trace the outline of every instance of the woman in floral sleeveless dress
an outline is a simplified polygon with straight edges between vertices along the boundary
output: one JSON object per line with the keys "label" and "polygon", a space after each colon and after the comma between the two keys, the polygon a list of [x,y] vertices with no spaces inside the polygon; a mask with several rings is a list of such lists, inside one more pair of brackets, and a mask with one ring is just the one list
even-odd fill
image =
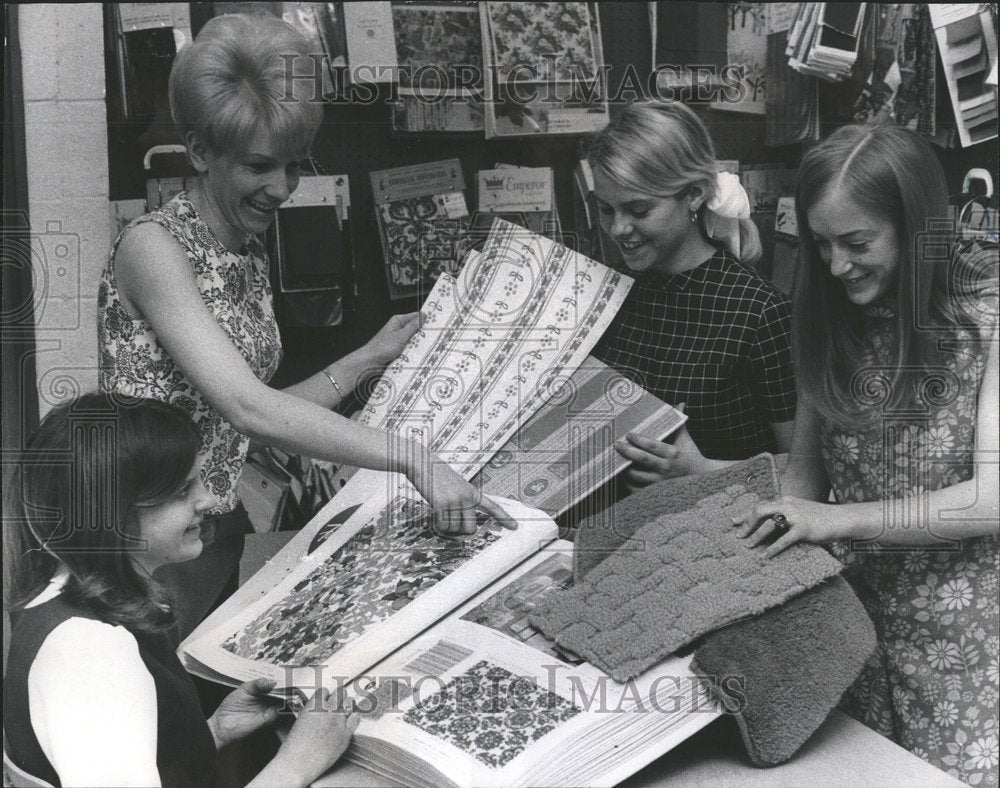
{"label": "woman in floral sleeveless dress", "polygon": [[[202,432],[201,478],[216,500],[218,540],[193,561],[169,566],[168,584],[178,599],[182,635],[202,618],[233,575],[249,521],[237,502],[236,486],[250,439],[308,457],[360,467],[404,473],[436,512],[438,531],[470,534],[476,530],[476,506],[511,526],[506,513],[421,444],[360,425],[333,411],[356,385],[394,360],[419,326],[419,315],[395,316],[363,347],[283,391],[266,385],[280,362],[280,339],[272,308],[267,259],[259,239],[300,181],[299,163],[307,156],[324,111],[313,98],[311,81],[296,75],[289,54],[313,65],[308,42],[287,23],[269,16],[232,14],[211,19],[174,61],[169,84],[171,111],[198,178],[190,190],[122,231],[102,277],[99,299],[100,382],[103,390],[159,399],[178,406],[191,416]],[[218,550],[223,541],[234,543],[233,549]]]}
{"label": "woman in floral sleeveless dress", "polygon": [[1000,623],[997,597],[1000,568],[997,476],[998,434],[997,247],[954,242],[939,218],[948,216],[944,175],[933,151],[919,136],[895,127],[845,127],[804,155],[796,195],[803,259],[796,299],[795,336],[800,399],[792,450],[782,482],[784,498],[758,505],[738,524],[751,549],[777,535],[765,549],[770,556],[799,541],[830,544],[875,624],[879,645],[842,705],[851,715],[969,785],[997,784]]}

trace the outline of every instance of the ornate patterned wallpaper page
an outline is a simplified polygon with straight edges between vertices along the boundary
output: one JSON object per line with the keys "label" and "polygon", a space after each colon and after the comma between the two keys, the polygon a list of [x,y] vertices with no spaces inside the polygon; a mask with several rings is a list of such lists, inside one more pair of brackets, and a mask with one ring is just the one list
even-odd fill
{"label": "ornate patterned wallpaper page", "polygon": [[397,495],[344,544],[295,585],[293,590],[223,642],[222,648],[241,657],[283,665],[304,666],[329,658],[355,637],[364,633],[371,625],[388,618],[495,541],[501,529],[494,521],[486,525],[475,535],[463,540],[446,540],[432,532],[433,513],[423,500]]}
{"label": "ornate patterned wallpaper page", "polygon": [[423,305],[424,324],[376,386],[359,421],[422,441],[467,478],[471,478],[539,407],[559,390],[578,368],[619,309],[633,280],[542,236],[498,218],[494,224],[481,256],[470,256],[458,278],[442,276]]}
{"label": "ornate patterned wallpaper page", "polygon": [[514,76],[542,81],[568,81],[574,79],[594,79],[597,69],[597,57],[594,50],[589,7],[587,2],[542,3],[538,2],[491,2],[486,5],[489,16],[492,45],[500,79],[504,81]]}
{"label": "ornate patterned wallpaper page", "polygon": [[536,2],[492,2],[479,4],[483,31],[485,68],[495,79],[487,79],[484,125],[487,138],[552,134],[576,134],[596,131],[608,124],[608,101],[600,78],[604,65],[598,4],[591,2],[540,3]]}
{"label": "ornate patterned wallpaper page", "polygon": [[449,5],[393,5],[392,13],[398,63],[401,67],[399,82],[400,93],[404,93],[415,87],[425,87],[438,96],[444,87],[449,93],[462,94],[456,81],[456,67],[473,67],[481,72],[483,63],[482,41],[479,12],[475,4],[453,3]]}
{"label": "ornate patterned wallpaper page", "polygon": [[377,205],[378,217],[384,233],[386,265],[391,297],[399,298],[418,294],[422,285],[427,286],[444,273],[453,273],[458,268],[455,256],[456,239],[465,234],[468,226],[468,217],[451,218],[445,209],[441,195],[422,195]]}
{"label": "ornate patterned wallpaper page", "polygon": [[490,767],[501,768],[562,723],[579,714],[581,710],[569,700],[546,689],[533,681],[520,680],[511,671],[482,659],[443,687],[439,693],[407,711],[404,717],[405,722],[445,741]]}
{"label": "ornate patterned wallpaper page", "polygon": [[364,500],[342,524],[321,534],[327,512],[336,508],[336,498],[306,529],[313,536],[308,553],[303,553],[301,539],[285,548],[299,555],[294,565],[284,571],[260,572],[240,590],[242,606],[229,608],[230,614],[221,620],[214,616],[211,629],[203,625],[182,647],[185,656],[211,671],[242,681],[262,675],[274,679],[280,687],[316,685],[318,680],[348,680],[380,660],[556,535],[556,525],[542,513],[511,501],[499,500],[520,526],[513,532],[486,518],[475,535],[457,540],[439,536],[432,530],[432,511],[401,476],[364,471],[352,478],[347,496]]}

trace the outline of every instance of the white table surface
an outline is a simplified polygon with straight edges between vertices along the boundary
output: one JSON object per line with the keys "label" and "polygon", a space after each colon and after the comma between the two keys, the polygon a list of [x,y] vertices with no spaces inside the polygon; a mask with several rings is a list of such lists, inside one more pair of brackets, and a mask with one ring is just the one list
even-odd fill
{"label": "white table surface", "polygon": [[[885,788],[961,788],[963,784],[839,711],[835,711],[790,762],[770,768],[759,768],[752,765],[744,752],[737,728],[730,720],[721,719],[708,725],[688,740],[621,784],[624,788],[650,788],[654,786],[704,786],[708,788],[786,787],[793,788]],[[314,788],[386,787],[399,785],[367,770],[342,761],[314,784]]]}

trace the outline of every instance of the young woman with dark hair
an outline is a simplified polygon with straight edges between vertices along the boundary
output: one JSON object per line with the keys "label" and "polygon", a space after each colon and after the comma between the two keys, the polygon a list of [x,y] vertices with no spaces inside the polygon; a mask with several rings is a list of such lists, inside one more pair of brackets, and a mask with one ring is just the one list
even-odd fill
{"label": "young woman with dark hair", "polygon": [[[29,439],[5,493],[5,566],[12,626],[4,685],[4,730],[8,755],[21,770],[55,785],[212,785],[215,777],[216,750],[276,720],[279,706],[266,696],[274,684],[263,679],[245,683],[229,695],[206,723],[193,682],[176,657],[170,631],[177,625],[174,610],[151,576],[158,567],[194,559],[202,552],[201,523],[215,501],[201,483],[197,459],[201,436],[185,414],[159,401],[92,393],[51,411]],[[256,784],[308,785],[345,750],[356,722],[347,712],[323,711],[330,702],[325,693],[299,717],[277,755],[254,780]]]}

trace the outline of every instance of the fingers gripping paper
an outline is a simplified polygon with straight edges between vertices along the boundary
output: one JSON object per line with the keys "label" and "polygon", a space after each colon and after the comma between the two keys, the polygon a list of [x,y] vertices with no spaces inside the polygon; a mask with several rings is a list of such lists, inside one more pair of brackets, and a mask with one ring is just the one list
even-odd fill
{"label": "fingers gripping paper", "polygon": [[471,258],[457,279],[442,274],[424,305],[422,327],[374,388],[360,422],[424,442],[462,475],[470,479],[536,410],[550,397],[556,394],[586,357],[620,307],[633,280],[563,246],[503,220],[496,219],[481,256]]}
{"label": "fingers gripping paper", "polygon": [[576,545],[577,564],[605,555],[573,588],[552,595],[529,621],[549,637],[621,681],[640,675],[649,667],[700,636],[738,620],[757,615],[838,573],[841,565],[820,547],[798,544],[771,560],[736,536],[730,517],[745,510],[756,500],[774,497],[779,491],[772,457],[764,455],[712,474],[669,481],[650,486],[583,525]]}

